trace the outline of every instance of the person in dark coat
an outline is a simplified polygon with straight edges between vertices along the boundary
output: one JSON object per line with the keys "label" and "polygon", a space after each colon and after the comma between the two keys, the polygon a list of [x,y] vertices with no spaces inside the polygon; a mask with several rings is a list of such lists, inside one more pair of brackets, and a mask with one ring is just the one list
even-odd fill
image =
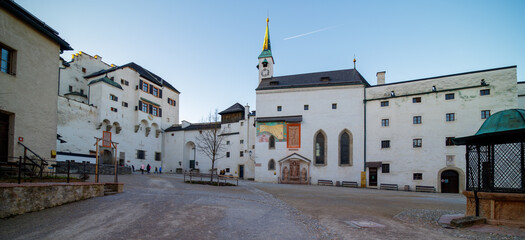
{"label": "person in dark coat", "polygon": [[134,165],[132,165],[132,172],[136,171],[135,170]]}
{"label": "person in dark coat", "polygon": [[151,167],[148,163],[147,168],[147,174],[150,174]]}

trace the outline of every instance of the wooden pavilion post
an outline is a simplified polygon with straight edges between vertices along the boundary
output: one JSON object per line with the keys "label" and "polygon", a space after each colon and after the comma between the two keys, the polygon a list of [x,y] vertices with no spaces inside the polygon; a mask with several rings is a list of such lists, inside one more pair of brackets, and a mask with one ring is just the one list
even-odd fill
{"label": "wooden pavilion post", "polygon": [[98,169],[99,161],[99,140],[100,139],[96,138],[96,160],[95,177],[95,182],[98,183],[99,181]]}

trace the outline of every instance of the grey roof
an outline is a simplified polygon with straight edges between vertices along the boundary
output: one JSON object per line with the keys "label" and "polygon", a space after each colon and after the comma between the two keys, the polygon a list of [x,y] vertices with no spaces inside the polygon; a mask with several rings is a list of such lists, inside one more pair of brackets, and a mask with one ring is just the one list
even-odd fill
{"label": "grey roof", "polygon": [[380,85],[368,86],[371,87],[379,87],[391,85],[402,84],[412,82],[422,81],[429,80],[433,80],[433,79],[449,77],[464,75],[484,72],[502,70],[512,68],[518,68],[516,67],[518,66],[514,65],[512,66],[508,66],[504,67],[496,68],[481,70],[466,72],[453,74],[437,76],[425,78],[410,80],[395,82],[382,84]]}
{"label": "grey roof", "polygon": [[220,115],[230,113],[239,112],[243,112],[244,114],[245,107],[238,103],[235,103],[235,104],[226,109],[227,110],[222,111],[219,113]]}
{"label": "grey roof", "polygon": [[283,76],[268,78],[262,80],[256,90],[265,90],[274,89],[291,88],[314,87],[346,85],[353,85],[362,84],[369,87],[368,82],[364,78],[356,69],[347,69],[345,70],[340,70],[323,72],[319,72],[302,74]]}
{"label": "grey roof", "polygon": [[181,125],[175,126],[173,126],[166,129],[165,132],[180,131],[197,130],[210,129],[216,127],[220,128],[221,127],[221,123],[217,122],[218,123],[193,123],[188,126],[189,127],[184,128],[183,129]]}
{"label": "grey roof", "polygon": [[159,86],[164,86],[173,90],[178,93],[181,93],[168,82],[157,75],[151,72],[137,64],[133,62],[127,64],[96,72],[85,76],[85,78],[89,78],[102,75],[111,72],[128,67],[129,67],[135,70],[139,73],[139,75],[145,78]]}
{"label": "grey roof", "polygon": [[46,24],[35,16],[19,5],[11,0],[0,0],[0,7],[5,9],[12,14],[49,38],[60,45],[60,50],[73,50],[71,47],[66,41],[59,37],[59,33]]}
{"label": "grey roof", "polygon": [[293,116],[284,116],[266,117],[260,117],[256,118],[256,121],[259,122],[302,122],[302,115],[295,115]]}
{"label": "grey roof", "polygon": [[115,82],[107,77],[103,77],[95,80],[92,80],[88,85],[94,84],[99,82],[103,82],[120,89],[123,89],[121,85],[119,83]]}

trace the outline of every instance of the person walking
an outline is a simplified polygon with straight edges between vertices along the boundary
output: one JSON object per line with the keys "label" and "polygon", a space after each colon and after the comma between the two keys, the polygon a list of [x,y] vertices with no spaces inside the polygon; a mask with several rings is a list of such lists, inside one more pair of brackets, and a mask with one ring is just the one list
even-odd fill
{"label": "person walking", "polygon": [[151,167],[148,163],[147,168],[147,174],[150,174]]}
{"label": "person walking", "polygon": [[132,172],[136,171],[135,170],[134,165],[132,165]]}
{"label": "person walking", "polygon": [[155,169],[154,174],[157,174],[158,172],[158,168],[156,166]]}
{"label": "person walking", "polygon": [[159,167],[159,174],[162,174],[162,167]]}
{"label": "person walking", "polygon": [[145,167],[143,163],[141,166],[141,173],[144,174],[144,170],[146,169],[144,169]]}

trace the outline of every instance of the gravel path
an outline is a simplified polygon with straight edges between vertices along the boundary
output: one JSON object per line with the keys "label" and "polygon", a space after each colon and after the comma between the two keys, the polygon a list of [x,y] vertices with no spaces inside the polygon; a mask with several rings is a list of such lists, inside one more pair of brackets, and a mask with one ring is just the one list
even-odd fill
{"label": "gravel path", "polygon": [[[182,176],[169,174],[157,175],[132,174],[118,177],[125,184],[123,193],[76,202],[53,208],[0,220],[0,239],[205,239],[426,239],[524,239],[525,231],[507,228],[485,229],[474,231],[467,229],[445,229],[436,222],[442,214],[464,213],[465,199],[462,195],[452,194],[418,193],[329,187],[268,184],[240,181],[239,187],[220,187],[183,183]],[[112,181],[112,176],[101,176],[102,181]],[[518,233],[513,236],[507,234]]]}

